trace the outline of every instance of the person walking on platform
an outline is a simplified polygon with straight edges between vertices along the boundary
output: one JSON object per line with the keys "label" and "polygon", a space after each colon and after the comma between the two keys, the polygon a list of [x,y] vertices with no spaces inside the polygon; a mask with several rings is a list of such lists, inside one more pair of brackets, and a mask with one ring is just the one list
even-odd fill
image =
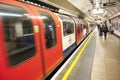
{"label": "person walking on platform", "polygon": [[106,22],[105,21],[105,25],[104,25],[102,30],[104,34],[104,39],[106,40],[108,29]]}

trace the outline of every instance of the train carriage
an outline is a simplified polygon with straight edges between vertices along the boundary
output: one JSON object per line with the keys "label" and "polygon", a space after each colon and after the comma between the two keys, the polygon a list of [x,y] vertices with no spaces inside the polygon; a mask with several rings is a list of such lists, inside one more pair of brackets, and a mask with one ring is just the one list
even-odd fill
{"label": "train carriage", "polygon": [[85,26],[85,24],[81,20],[77,18],[73,18],[67,15],[57,14],[45,8],[43,8],[39,6],[28,3],[15,0],[0,0],[0,45],[1,43],[0,50],[0,80],[42,80],[56,68],[64,59],[65,57],[69,55],[84,38],[89,31],[89,26]]}

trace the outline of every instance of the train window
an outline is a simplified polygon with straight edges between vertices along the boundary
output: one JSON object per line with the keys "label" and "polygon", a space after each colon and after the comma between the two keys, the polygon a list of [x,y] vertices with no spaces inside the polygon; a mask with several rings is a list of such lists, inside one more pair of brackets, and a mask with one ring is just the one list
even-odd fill
{"label": "train window", "polygon": [[63,27],[64,25],[63,30],[64,36],[66,36],[72,34],[74,32],[74,28],[72,23],[70,22],[63,22]]}
{"label": "train window", "polygon": [[63,16],[58,16],[62,19],[63,25],[63,35],[66,36],[70,35],[70,34],[74,33],[74,23],[72,22],[73,20],[71,18]]}
{"label": "train window", "polygon": [[32,23],[30,19],[30,17],[28,17],[28,15],[25,10],[19,7],[3,4],[0,3],[0,16],[2,19],[4,31],[5,36],[6,46],[8,54],[10,64],[13,66],[19,64],[24,61],[30,58],[35,55],[35,45],[34,40],[33,27]]}
{"label": "train window", "polygon": [[47,49],[52,47],[55,46],[56,42],[57,42],[56,39],[56,31],[55,33],[56,29],[55,26],[56,28],[55,23],[51,15],[47,14],[49,13],[41,12],[39,11],[40,16],[41,14],[41,19],[42,19],[44,23],[45,35],[46,45]]}

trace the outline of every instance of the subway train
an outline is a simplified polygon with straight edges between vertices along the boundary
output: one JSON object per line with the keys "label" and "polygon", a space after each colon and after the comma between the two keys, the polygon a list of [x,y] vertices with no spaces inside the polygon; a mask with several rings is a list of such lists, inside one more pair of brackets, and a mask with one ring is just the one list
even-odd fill
{"label": "subway train", "polygon": [[28,3],[15,0],[0,0],[0,45],[1,43],[0,50],[0,80],[42,80],[62,62],[65,58],[65,57],[69,55],[80,43],[94,28],[94,27],[90,22],[86,22],[83,20],[76,17],[72,16],[65,15],[53,12],[45,8],[40,7],[36,5],[36,6],[32,4],[28,4]]}

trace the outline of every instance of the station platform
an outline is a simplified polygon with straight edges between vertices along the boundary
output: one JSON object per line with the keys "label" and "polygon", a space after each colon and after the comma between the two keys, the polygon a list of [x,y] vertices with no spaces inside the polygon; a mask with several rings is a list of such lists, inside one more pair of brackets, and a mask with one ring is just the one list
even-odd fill
{"label": "station platform", "polygon": [[99,31],[98,33],[97,27],[85,40],[72,55],[65,63],[57,72],[51,79],[52,80],[120,80],[120,38],[118,37],[113,34],[108,33],[107,39],[105,41],[103,36],[99,36]]}

